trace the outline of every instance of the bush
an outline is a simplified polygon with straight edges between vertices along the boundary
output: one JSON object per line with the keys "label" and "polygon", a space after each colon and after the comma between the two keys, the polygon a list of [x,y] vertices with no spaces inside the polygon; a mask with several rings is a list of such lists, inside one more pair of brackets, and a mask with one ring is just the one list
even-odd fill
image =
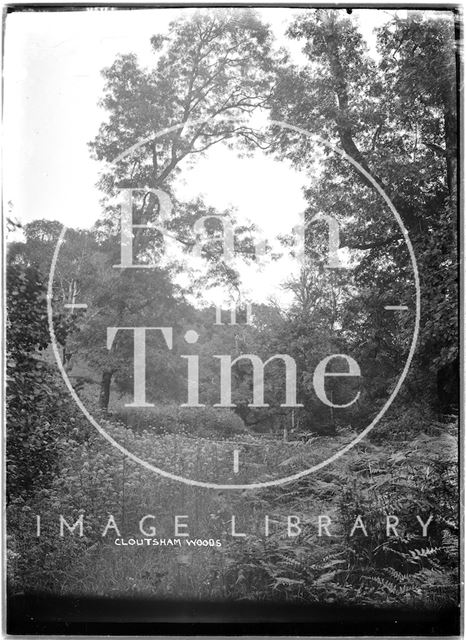
{"label": "bush", "polygon": [[409,406],[402,405],[389,412],[389,416],[382,419],[369,434],[368,440],[375,444],[382,444],[387,442],[406,441],[413,439],[423,433],[427,433],[434,436],[445,431],[445,424],[440,423],[438,419],[430,407],[424,403],[411,403]]}
{"label": "bush", "polygon": [[[6,392],[7,416],[6,460],[7,464],[7,499],[30,496],[37,488],[42,488],[51,482],[57,470],[57,441],[66,433],[70,420],[76,412],[70,405],[57,371],[45,361],[42,355],[50,340],[47,321],[46,289],[43,277],[36,269],[19,265],[10,265],[7,270],[7,336],[8,346],[6,362],[7,384]],[[57,335],[64,339],[67,330],[66,323],[57,318]]]}
{"label": "bush", "polygon": [[[334,530],[333,537],[318,539],[315,526],[303,527],[302,535],[294,541],[286,539],[277,527],[266,539],[258,534],[229,547],[226,562],[226,589],[228,597],[261,599],[273,592],[277,598],[302,599],[312,602],[380,606],[442,607],[455,605],[458,600],[458,562],[459,540],[456,423],[444,424],[440,433],[437,423],[424,423],[424,414],[410,413],[413,423],[409,433],[425,431],[412,439],[394,443],[384,442],[383,447],[367,441],[342,458],[337,465],[328,467],[313,478],[307,478],[289,487],[282,497],[274,490],[261,493],[261,499],[269,503],[268,510],[278,520],[280,514],[294,513],[304,523],[313,521],[308,514],[325,513],[330,514]],[[399,536],[386,537],[385,519],[388,514],[400,515]],[[427,537],[422,537],[419,526],[412,527],[418,514],[425,522],[433,515]],[[350,533],[358,515],[362,516],[368,535]]]}
{"label": "bush", "polygon": [[160,405],[153,408],[123,408],[114,414],[114,418],[133,428],[136,432],[149,431],[158,434],[173,434],[178,433],[188,435],[195,435],[199,437],[227,438],[239,434],[249,432],[239,416],[227,409],[214,408],[209,406],[203,407],[180,407],[172,405]]}

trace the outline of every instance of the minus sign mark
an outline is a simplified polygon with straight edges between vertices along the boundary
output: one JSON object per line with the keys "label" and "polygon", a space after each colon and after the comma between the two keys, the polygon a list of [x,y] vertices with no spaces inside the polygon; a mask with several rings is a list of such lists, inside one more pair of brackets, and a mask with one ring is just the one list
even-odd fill
{"label": "minus sign mark", "polygon": [[69,304],[69,303],[64,305],[65,308],[76,309],[87,309],[87,306],[89,305],[82,303],[77,303]]}
{"label": "minus sign mark", "polygon": [[234,450],[233,455],[233,469],[234,473],[238,473],[239,471],[239,450]]}
{"label": "minus sign mark", "polygon": [[407,310],[410,308],[407,306],[401,305],[395,306],[397,305],[388,305],[384,307],[386,310],[395,311],[402,311]]}

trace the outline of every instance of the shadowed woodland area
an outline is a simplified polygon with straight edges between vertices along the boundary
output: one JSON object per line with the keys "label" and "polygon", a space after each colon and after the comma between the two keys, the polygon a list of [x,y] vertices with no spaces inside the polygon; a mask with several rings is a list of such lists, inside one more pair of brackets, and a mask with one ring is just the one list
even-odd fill
{"label": "shadowed woodland area", "polygon": [[[121,55],[104,72],[106,118],[89,152],[108,167],[100,179],[102,215],[91,229],[68,228],[53,278],[53,319],[61,360],[75,391],[100,424],[127,450],[175,474],[222,483],[249,483],[292,475],[327,458],[354,439],[383,409],[407,360],[413,336],[415,287],[411,262],[403,234],[373,184],[381,186],[396,207],[412,244],[420,276],[421,318],[416,350],[405,382],[387,413],[365,439],[334,463],[293,483],[259,490],[226,491],[187,486],[153,474],[116,450],[95,431],[70,397],[54,361],[47,319],[47,282],[62,224],[40,219],[24,225],[9,219],[11,230],[21,228],[24,237],[8,244],[7,271],[7,421],[8,565],[10,594],[36,589],[56,594],[141,595],[168,598],[291,600],[319,603],[435,608],[451,606],[458,602],[458,451],[457,132],[455,20],[453,12],[410,12],[403,21],[395,15],[377,31],[377,55],[367,49],[356,22],[343,10],[307,10],[287,29],[286,40],[300,44],[306,61],[299,66],[279,45],[258,10],[204,10],[173,22],[167,34],[153,36],[154,66],[144,70],[133,55]],[[305,236],[305,260],[282,286],[290,301],[253,304],[253,319],[247,323],[240,273],[224,260],[221,225],[209,218],[202,252],[203,271],[196,270],[188,260],[196,239],[192,226],[201,216],[235,216],[235,212],[215,211],[200,198],[186,203],[177,198],[176,183],[186,163],[195,163],[215,145],[226,144],[245,157],[260,151],[304,171],[312,169],[316,150],[307,137],[273,125],[257,128],[242,118],[259,114],[300,127],[334,144],[362,167],[372,181],[327,147],[321,149],[319,176],[306,186],[305,225],[319,212],[339,221],[341,249],[347,252],[352,269],[328,269],[328,226],[318,221]],[[158,265],[153,269],[114,269],[122,254],[119,210],[114,199],[120,188],[142,189],[133,199],[133,224],[159,223],[161,202],[147,187],[169,194],[174,206],[165,226],[179,242],[178,256],[165,258],[165,234],[134,228],[133,261]],[[221,539],[221,548],[116,547],[112,535],[101,535],[111,513],[124,536],[138,536],[138,522],[146,513],[155,515],[158,537],[173,537],[173,514],[188,514],[192,537]],[[108,350],[108,327],[173,327],[173,348],[169,350],[159,334],[146,344],[146,398],[151,407],[129,408],[134,388],[133,337],[122,331]],[[256,354],[264,361],[276,354],[288,354],[296,361],[298,408],[284,407],[283,362],[268,363],[264,380],[265,408],[253,407],[253,367],[244,354]],[[326,382],[327,405],[316,392],[313,372],[328,354],[351,354],[361,369],[361,384],[338,377]],[[218,354],[239,358],[232,368],[232,407],[216,407],[221,396]],[[220,326],[206,292],[220,286],[239,309],[233,325],[225,308]],[[187,406],[187,359],[199,355],[198,407]],[[253,265],[252,226],[236,226],[235,250]],[[59,513],[72,523],[84,514],[84,533],[59,535]],[[286,516],[298,515],[303,530],[298,537],[286,537]],[[329,515],[334,536],[317,536],[317,515]],[[398,535],[386,537],[385,518],[392,513],[399,517]],[[283,253],[296,256],[292,237],[281,237]],[[408,313],[384,313],[384,305],[410,305]],[[233,471],[232,450],[239,450],[245,464]],[[349,534],[360,513],[368,530]],[[245,538],[230,536],[232,513]],[[146,142],[114,164],[114,159],[143,138]],[[274,522],[267,538],[261,529],[267,513]],[[425,521],[434,516],[425,537],[415,516]],[[200,339],[191,345],[182,336],[195,329]],[[155,133],[181,123],[185,125],[157,138]],[[41,514],[41,536],[36,536],[36,514]],[[85,301],[85,311],[64,307]],[[265,259],[275,260],[269,245]]]}

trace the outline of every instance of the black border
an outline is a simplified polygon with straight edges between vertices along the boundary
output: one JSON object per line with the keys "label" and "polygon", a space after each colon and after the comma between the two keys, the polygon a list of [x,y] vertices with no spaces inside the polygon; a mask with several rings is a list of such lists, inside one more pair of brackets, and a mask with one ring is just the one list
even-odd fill
{"label": "black border", "polygon": [[208,602],[173,600],[127,599],[64,597],[49,595],[24,594],[10,599],[7,613],[8,619],[7,633],[18,635],[66,635],[160,635],[237,635],[248,634],[253,635],[360,636],[431,636],[460,635],[459,608],[429,609],[403,609],[348,606],[344,607],[323,606],[315,603],[301,604],[281,602],[253,601]]}

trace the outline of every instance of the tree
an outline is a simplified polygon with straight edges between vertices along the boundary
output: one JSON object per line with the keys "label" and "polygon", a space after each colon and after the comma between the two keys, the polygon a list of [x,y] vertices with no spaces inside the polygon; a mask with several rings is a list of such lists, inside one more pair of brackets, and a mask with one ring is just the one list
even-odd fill
{"label": "tree", "polygon": [[46,288],[41,275],[35,267],[16,265],[7,266],[7,318],[6,329],[8,349],[6,363],[7,385],[6,393],[8,424],[6,447],[7,477],[7,493],[9,498],[24,498],[39,487],[45,488],[56,470],[58,443],[66,428],[65,400],[51,368],[40,355],[48,345],[50,340],[47,321]]}
{"label": "tree", "polygon": [[[102,185],[105,190],[111,190],[115,185],[160,187],[168,185],[182,160],[202,153],[213,144],[237,135],[254,139],[254,131],[249,127],[222,120],[225,116],[234,118],[250,113],[264,104],[269,94],[272,66],[270,57],[271,35],[252,10],[223,10],[199,11],[191,17],[172,22],[167,36],[153,36],[151,44],[158,57],[155,69],[146,71],[140,68],[134,55],[119,56],[112,66],[103,72],[106,80],[105,95],[101,104],[109,113],[109,121],[103,124],[91,148],[98,159],[112,162],[123,152],[143,139],[148,141],[130,155],[117,163],[114,171],[103,178]],[[158,132],[179,125],[175,130],[161,137],[157,137]]]}
{"label": "tree", "polygon": [[[281,68],[273,103],[273,118],[290,121],[335,143],[363,167],[376,183],[388,193],[409,232],[421,274],[423,321],[415,376],[420,384],[411,388],[413,392],[432,388],[438,368],[454,360],[457,342],[456,313],[457,296],[455,270],[456,134],[454,26],[452,17],[430,19],[413,11],[405,22],[394,18],[379,34],[380,61],[373,60],[366,51],[363,40],[352,20],[337,10],[318,9],[297,20],[289,29],[288,36],[303,42],[309,66],[302,68],[288,65]],[[362,335],[371,336],[365,343],[384,353],[383,359],[388,363],[394,351],[406,355],[412,326],[400,320],[391,345],[381,343],[384,322],[377,311],[384,298],[396,300],[413,286],[409,284],[410,262],[401,233],[390,214],[382,209],[380,198],[370,181],[330,151],[325,151],[325,167],[319,185],[311,185],[307,191],[308,206],[307,219],[319,211],[335,216],[341,225],[342,246],[346,246],[357,260],[355,283],[361,291],[359,301],[352,300],[348,319],[360,316],[358,327]],[[281,135],[280,152],[302,164],[310,161],[309,145],[296,137]]]}
{"label": "tree", "polygon": [[[253,142],[255,134],[251,127],[227,120],[249,113],[263,105],[270,90],[271,68],[270,54],[271,38],[268,30],[251,10],[220,10],[213,12],[197,11],[193,17],[172,22],[167,36],[154,36],[151,41],[153,49],[158,56],[154,70],[142,70],[134,55],[119,56],[112,66],[104,71],[106,82],[102,104],[109,114],[109,118],[90,147],[97,159],[112,162],[120,154],[142,140],[146,141],[129,155],[114,164],[111,171],[102,177],[100,184],[106,195],[113,195],[118,188],[162,188],[172,196],[171,184],[183,160],[199,156],[212,145],[236,135]],[[168,293],[173,272],[167,267],[159,267],[150,276],[138,274],[139,284],[128,270],[105,279],[100,300],[105,302],[107,309],[94,312],[94,317],[111,324],[131,319],[135,308],[139,313],[143,307],[156,318],[173,300],[173,293]],[[195,211],[198,215],[203,203],[197,202],[187,206],[177,205],[171,219],[166,221],[166,226],[177,233],[182,248],[193,246],[188,224]],[[161,205],[158,197],[143,191],[134,195],[133,218],[135,223],[155,222],[160,216]],[[98,239],[111,252],[119,249],[118,210],[107,202],[105,218],[97,225]],[[145,256],[159,257],[165,243],[162,234],[145,234],[138,230],[134,237],[133,254],[135,263]],[[101,406],[106,409],[112,375],[118,370],[114,357],[122,357],[127,364],[127,357],[113,352],[111,366],[104,366],[102,378]],[[236,272],[217,257],[210,261],[210,277],[235,283]],[[95,320],[82,335],[90,337],[90,344],[98,336],[102,339],[101,331],[96,329]],[[128,301],[141,294],[152,298],[144,305],[141,298],[133,308]],[[169,127],[176,128],[161,137],[157,133]],[[126,302],[121,301],[124,293],[115,291],[122,286],[126,294]],[[98,349],[91,354],[95,364],[95,356],[103,351]],[[176,315],[172,305],[171,314]]]}

